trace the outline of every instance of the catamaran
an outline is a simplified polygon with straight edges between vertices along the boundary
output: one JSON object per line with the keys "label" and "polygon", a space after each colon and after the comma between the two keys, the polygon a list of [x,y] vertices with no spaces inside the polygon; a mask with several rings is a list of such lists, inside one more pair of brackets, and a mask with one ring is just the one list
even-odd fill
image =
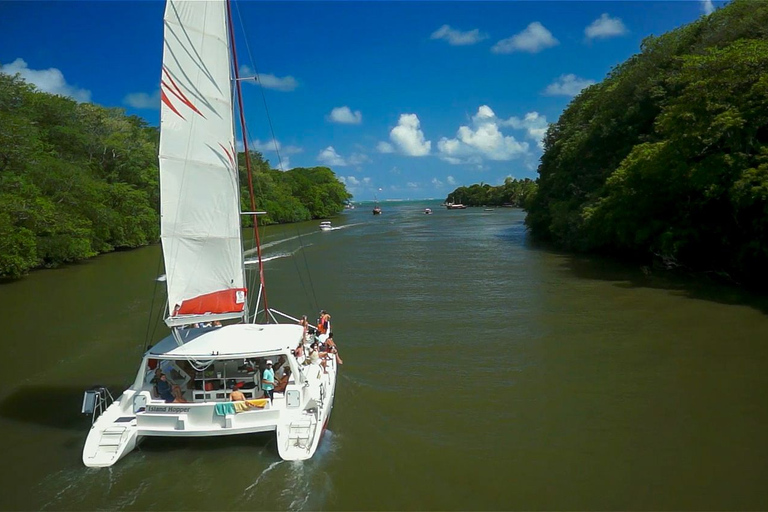
{"label": "catamaran", "polygon": [[[168,294],[165,322],[172,332],[146,352],[131,385],[115,401],[104,387],[86,391],[82,410],[94,418],[81,456],[86,467],[109,467],[132,451],[146,437],[199,437],[276,432],[278,456],[286,460],[306,460],[315,453],[333,408],[337,369],[335,358],[324,359],[308,347],[316,338],[311,328],[291,316],[268,307],[258,230],[254,227],[259,267],[259,289],[254,305],[248,293],[241,232],[241,215],[263,212],[241,212],[233,119],[233,97],[237,96],[241,121],[244,125],[238,66],[228,0],[198,1],[167,0],[164,21],[164,46],[161,79],[161,126],[160,149],[161,236]],[[243,137],[247,165],[249,161],[247,137]]]}

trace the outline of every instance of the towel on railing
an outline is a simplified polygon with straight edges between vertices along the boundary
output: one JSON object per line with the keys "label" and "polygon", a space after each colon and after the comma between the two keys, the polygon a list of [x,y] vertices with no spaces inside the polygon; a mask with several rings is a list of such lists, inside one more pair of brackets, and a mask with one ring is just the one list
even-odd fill
{"label": "towel on railing", "polygon": [[249,410],[253,408],[264,408],[269,400],[267,399],[256,399],[252,400],[240,401],[233,402],[236,412],[243,412]]}
{"label": "towel on railing", "polygon": [[229,414],[235,414],[236,410],[235,405],[231,402],[223,402],[215,404],[215,414],[221,416],[225,416]]}

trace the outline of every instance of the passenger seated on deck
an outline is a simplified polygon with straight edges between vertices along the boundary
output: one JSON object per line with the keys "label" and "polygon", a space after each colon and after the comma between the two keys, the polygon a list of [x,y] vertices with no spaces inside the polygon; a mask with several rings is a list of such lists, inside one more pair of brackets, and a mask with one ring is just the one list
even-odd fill
{"label": "passenger seated on deck", "polygon": [[159,379],[156,384],[157,392],[160,398],[167,402],[173,402],[175,398],[172,392],[172,387],[170,382],[168,382],[167,377],[164,373],[161,373]]}
{"label": "passenger seated on deck", "polygon": [[291,372],[290,368],[286,368],[282,376],[278,381],[275,387],[274,391],[277,392],[284,393],[289,381]]}
{"label": "passenger seated on deck", "polygon": [[230,400],[234,402],[235,401],[242,401],[246,400],[245,394],[241,392],[238,387],[236,383],[232,383],[231,389]]}
{"label": "passenger seated on deck", "polygon": [[187,403],[188,401],[184,398],[180,387],[176,385],[174,385],[172,390],[172,394],[174,397],[173,403]]}

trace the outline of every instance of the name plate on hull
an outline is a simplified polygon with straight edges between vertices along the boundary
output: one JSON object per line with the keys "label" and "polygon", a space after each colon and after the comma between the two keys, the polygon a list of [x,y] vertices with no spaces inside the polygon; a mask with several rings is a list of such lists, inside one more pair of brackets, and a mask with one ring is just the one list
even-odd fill
{"label": "name plate on hull", "polygon": [[173,414],[180,413],[186,413],[190,411],[191,407],[166,406],[160,406],[150,405],[146,407],[146,413],[169,413]]}

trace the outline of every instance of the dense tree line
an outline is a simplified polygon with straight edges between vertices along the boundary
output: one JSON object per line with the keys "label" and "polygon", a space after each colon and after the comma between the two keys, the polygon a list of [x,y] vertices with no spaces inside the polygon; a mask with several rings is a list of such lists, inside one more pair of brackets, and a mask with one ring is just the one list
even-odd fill
{"label": "dense tree line", "polygon": [[[137,116],[126,116],[122,109],[107,108],[37,91],[18,76],[0,73],[0,277],[17,277],[34,268],[77,261],[120,248],[132,248],[156,242],[159,237],[159,211],[158,130]],[[344,202],[351,197],[329,168],[297,169],[284,173],[270,169],[259,153],[254,153],[257,170],[255,188],[258,208],[270,211],[266,222],[288,222],[329,216],[342,210]],[[247,179],[242,168],[243,210],[250,210]]]}
{"label": "dense tree line", "polygon": [[[329,217],[342,211],[346,202],[353,196],[347,192],[345,185],[339,182],[332,170],[326,167],[295,168],[285,172],[270,168],[269,162],[258,152],[250,152],[255,202],[258,209],[266,211],[267,215],[259,218],[259,223],[269,224],[295,222]],[[240,176],[242,209],[246,211],[250,210],[250,199],[244,152],[239,155],[240,165]],[[242,219],[245,224],[252,225],[252,217]]]}
{"label": "dense tree line", "polygon": [[536,182],[527,178],[520,180],[507,177],[503,185],[493,186],[483,183],[471,185],[470,187],[459,187],[447,196],[446,202],[461,203],[468,206],[503,206],[524,207],[527,201],[535,195],[537,188]]}
{"label": "dense tree line", "polygon": [[659,37],[649,37],[642,43],[642,51],[614,69],[603,82],[583,90],[549,129],[539,170],[538,191],[528,208],[527,222],[533,234],[569,249],[607,252],[663,261],[668,265],[725,273],[739,280],[768,285],[768,3],[737,0],[712,14]]}

